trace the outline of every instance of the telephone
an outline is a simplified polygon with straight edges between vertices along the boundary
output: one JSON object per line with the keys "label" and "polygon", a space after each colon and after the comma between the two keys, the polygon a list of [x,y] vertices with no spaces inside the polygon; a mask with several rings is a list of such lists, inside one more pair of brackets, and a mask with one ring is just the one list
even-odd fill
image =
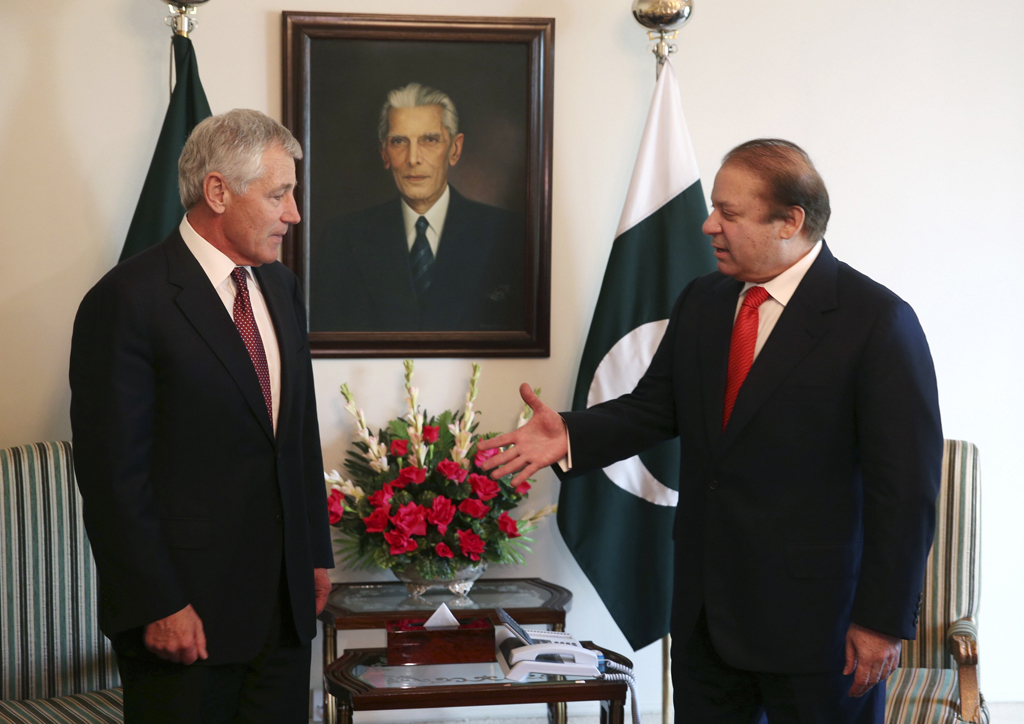
{"label": "telephone", "polygon": [[605,659],[598,652],[585,648],[571,635],[564,632],[524,630],[502,608],[496,608],[497,615],[505,626],[495,628],[496,658],[507,679],[522,681],[531,673],[574,676],[601,677]]}

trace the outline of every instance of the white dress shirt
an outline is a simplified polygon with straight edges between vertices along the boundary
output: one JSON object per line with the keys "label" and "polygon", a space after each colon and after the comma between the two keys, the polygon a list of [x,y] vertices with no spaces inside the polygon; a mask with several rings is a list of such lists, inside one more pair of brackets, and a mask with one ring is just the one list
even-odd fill
{"label": "white dress shirt", "polygon": [[755,361],[786,306],[808,270],[820,252],[823,243],[820,239],[800,260],[771,280],[761,284],[745,283],[738,298],[734,318],[734,323],[748,290],[755,286],[763,286],[770,296],[759,307],[758,331],[754,354]]}
{"label": "white dress shirt", "polygon": [[[198,234],[190,224],[186,215],[179,226],[179,231],[187,247],[200,264],[222,301],[229,316],[233,320],[234,301],[237,294],[237,288],[230,275],[237,265],[228,257]],[[276,434],[280,401],[281,381],[281,358],[276,333],[258,282],[252,272],[251,267],[244,266],[252,311],[263,343],[269,373],[272,399],[272,424]]]}
{"label": "white dress shirt", "polygon": [[422,214],[417,213],[402,199],[401,204],[403,219],[407,235],[408,248],[411,253],[417,234],[415,225],[420,216],[424,216],[429,224],[426,233],[427,239],[434,257],[436,259],[450,199],[450,191],[447,183],[441,197],[436,201],[432,207]]}
{"label": "white dress shirt", "polygon": [[[820,239],[799,261],[771,280],[762,284],[745,283],[739,295],[734,316],[734,323],[748,290],[755,286],[763,286],[770,295],[759,307],[758,333],[755,347],[754,360],[760,352],[786,306],[792,297],[800,283],[821,250],[823,243]],[[567,454],[557,463],[564,474],[572,468],[571,443],[566,428]]]}

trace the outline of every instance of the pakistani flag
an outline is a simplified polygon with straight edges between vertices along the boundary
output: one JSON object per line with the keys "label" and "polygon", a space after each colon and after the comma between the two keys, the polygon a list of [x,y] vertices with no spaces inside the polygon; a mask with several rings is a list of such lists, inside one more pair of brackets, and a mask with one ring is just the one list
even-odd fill
{"label": "pakistani flag", "polygon": [[[665,332],[675,300],[689,281],[716,268],[709,241],[700,230],[707,213],[696,161],[683,115],[676,79],[670,63],[665,62],[657,82],[637,160],[581,362],[574,395],[573,410],[581,410],[632,391],[647,368]],[[563,538],[635,651],[669,633],[673,570],[672,524],[678,497],[679,444],[673,439],[637,456],[562,484],[557,520]]]}
{"label": "pakistani flag", "polygon": [[149,170],[147,174],[119,261],[123,260],[161,241],[180,223],[185,211],[181,204],[178,189],[178,161],[185,142],[194,127],[211,113],[200,79],[192,42],[186,37],[174,35],[172,39],[175,59],[176,82]]}

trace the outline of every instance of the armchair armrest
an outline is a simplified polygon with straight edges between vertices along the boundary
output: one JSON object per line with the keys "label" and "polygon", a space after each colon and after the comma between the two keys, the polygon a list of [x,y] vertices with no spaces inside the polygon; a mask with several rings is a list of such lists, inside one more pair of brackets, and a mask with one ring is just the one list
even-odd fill
{"label": "armchair armrest", "polygon": [[965,617],[953,623],[948,631],[947,639],[953,658],[957,665],[959,683],[960,705],[960,718],[966,722],[978,722],[981,703],[977,676],[978,657],[977,629],[973,620]]}

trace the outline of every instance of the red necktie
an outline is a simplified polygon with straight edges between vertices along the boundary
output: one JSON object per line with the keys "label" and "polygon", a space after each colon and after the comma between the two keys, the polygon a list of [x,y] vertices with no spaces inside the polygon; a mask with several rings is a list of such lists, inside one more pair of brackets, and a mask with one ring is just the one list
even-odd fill
{"label": "red necktie", "polygon": [[757,338],[759,319],[759,306],[771,296],[764,287],[756,286],[748,290],[736,319],[732,333],[729,356],[722,429],[725,429],[736,401],[740,389],[752,365]]}
{"label": "red necktie", "polygon": [[269,371],[262,339],[254,318],[247,286],[246,272],[243,267],[235,267],[231,274],[238,291],[235,297],[233,309],[233,318],[254,366],[261,387],[267,410],[271,420],[273,420],[272,399]]}

